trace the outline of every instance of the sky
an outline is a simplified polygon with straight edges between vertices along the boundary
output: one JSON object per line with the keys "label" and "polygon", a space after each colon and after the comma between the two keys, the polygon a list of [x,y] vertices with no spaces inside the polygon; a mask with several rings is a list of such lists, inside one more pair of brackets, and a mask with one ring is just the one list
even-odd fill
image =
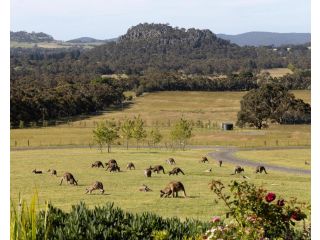
{"label": "sky", "polygon": [[172,26],[176,27],[208,29],[215,33],[237,34],[252,31],[287,32],[311,32],[311,5],[310,0],[89,0],[10,0],[10,30],[14,31],[43,32],[48,33],[58,40],[68,40],[84,36],[100,39],[109,39],[125,34],[129,27],[145,22],[152,23],[168,23]]}

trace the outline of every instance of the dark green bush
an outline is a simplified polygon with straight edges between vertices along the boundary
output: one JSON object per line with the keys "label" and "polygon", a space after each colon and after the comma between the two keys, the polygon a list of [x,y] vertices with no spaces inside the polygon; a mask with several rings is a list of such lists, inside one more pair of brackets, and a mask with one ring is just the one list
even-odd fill
{"label": "dark green bush", "polygon": [[[49,239],[78,239],[76,240],[87,239],[153,239],[153,232],[166,230],[168,239],[180,239],[187,238],[191,239],[205,232],[209,227],[209,223],[201,222],[197,220],[192,220],[188,219],[183,222],[176,218],[163,218],[151,213],[133,214],[125,212],[111,203],[101,206],[97,206],[93,209],[89,209],[82,201],[80,204],[73,206],[70,212],[66,213],[50,205],[47,214],[47,228]],[[39,212],[37,239],[44,239],[45,233],[44,225],[45,219],[45,211]]]}

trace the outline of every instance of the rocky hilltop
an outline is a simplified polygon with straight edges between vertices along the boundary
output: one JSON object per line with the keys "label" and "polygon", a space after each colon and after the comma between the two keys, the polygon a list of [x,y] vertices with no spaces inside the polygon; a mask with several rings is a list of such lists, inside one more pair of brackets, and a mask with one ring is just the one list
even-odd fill
{"label": "rocky hilltop", "polygon": [[219,38],[213,33],[209,29],[201,30],[193,28],[188,29],[175,27],[175,28],[167,24],[151,24],[145,23],[143,24],[139,24],[128,29],[127,33],[119,38],[119,42],[128,41],[152,41],[157,40],[161,44],[178,44],[183,43],[192,44],[196,47],[198,47],[202,44],[209,44],[216,43],[220,45],[228,45],[229,41]]}
{"label": "rocky hilltop", "polygon": [[52,37],[52,36],[45,33],[41,32],[38,33],[34,32],[29,33],[25,31],[20,31],[16,32],[10,31],[10,39],[11,41],[22,42],[38,43],[41,42],[51,42],[56,40]]}

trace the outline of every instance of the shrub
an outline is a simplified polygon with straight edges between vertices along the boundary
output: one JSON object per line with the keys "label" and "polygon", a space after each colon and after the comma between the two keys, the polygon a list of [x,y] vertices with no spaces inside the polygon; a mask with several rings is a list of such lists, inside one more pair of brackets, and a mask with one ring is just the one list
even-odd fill
{"label": "shrub", "polygon": [[[243,182],[232,181],[230,186],[231,195],[225,194],[223,190],[225,187],[222,182],[213,180],[210,184],[210,188],[217,195],[219,199],[223,201],[228,209],[227,217],[231,217],[230,224],[226,224],[215,217],[213,223],[213,229],[206,231],[205,239],[219,239],[221,236],[224,239],[282,239],[290,240],[297,239],[308,239],[310,229],[306,229],[304,221],[304,229],[302,232],[295,228],[296,222],[306,219],[306,215],[300,208],[296,199],[288,201],[280,198],[276,201],[277,197],[275,193],[269,192],[262,188],[254,185],[245,181]],[[299,204],[303,206],[306,204]]]}
{"label": "shrub", "polygon": [[[178,218],[163,218],[154,214],[146,212],[141,214],[135,214],[127,213],[110,203],[103,206],[97,206],[93,209],[88,209],[82,201],[79,205],[74,205],[69,213],[65,213],[59,209],[49,205],[47,217],[47,223],[51,226],[48,232],[50,239],[132,239],[197,239],[193,236],[198,236],[204,232],[210,227],[209,223],[199,222],[201,221],[188,219],[182,223]],[[45,232],[43,224],[38,224],[37,239],[43,239]],[[39,221],[44,222],[46,212],[42,211],[39,215]]]}

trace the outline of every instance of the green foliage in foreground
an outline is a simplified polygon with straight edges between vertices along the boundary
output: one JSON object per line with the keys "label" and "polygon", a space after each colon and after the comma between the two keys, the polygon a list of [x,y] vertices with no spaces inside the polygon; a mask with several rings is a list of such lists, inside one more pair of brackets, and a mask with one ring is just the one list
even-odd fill
{"label": "green foliage in foreground", "polygon": [[146,212],[141,214],[133,214],[125,212],[111,203],[108,203],[103,206],[97,206],[93,209],[89,209],[82,201],[79,205],[74,205],[69,213],[64,212],[59,209],[49,205],[48,212],[42,211],[39,213],[38,220],[37,239],[44,239],[46,232],[43,222],[46,221],[49,226],[48,235],[50,239],[134,239],[153,239],[153,236],[158,236],[160,232],[165,231],[165,236],[169,239],[195,239],[194,236],[198,236],[211,226],[207,223],[196,220],[187,219],[184,223],[177,218],[163,218],[154,214]]}

